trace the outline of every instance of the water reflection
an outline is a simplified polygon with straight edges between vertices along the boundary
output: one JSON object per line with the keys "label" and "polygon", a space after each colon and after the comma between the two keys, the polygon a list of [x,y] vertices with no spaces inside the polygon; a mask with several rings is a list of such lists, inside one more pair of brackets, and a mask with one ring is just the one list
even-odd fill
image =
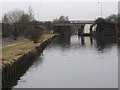
{"label": "water reflection", "polygon": [[83,36],[79,37],[81,36],[78,36],[79,40],[81,37],[81,44],[84,45],[85,45],[84,37]]}
{"label": "water reflection", "polygon": [[60,36],[59,36],[53,41],[51,45],[57,46],[58,48],[58,46],[62,48],[63,49],[67,49],[73,46],[74,48],[75,45],[84,46],[95,46],[98,51],[103,51],[105,49],[109,49],[116,45],[117,41],[117,38],[113,36],[107,36],[95,37],[89,36],[91,37],[87,37],[76,35],[62,35]]}
{"label": "water reflection", "polygon": [[112,36],[100,36],[102,37],[97,37],[95,38],[96,40],[97,47],[98,51],[103,51],[105,49],[109,49],[113,47],[116,43],[117,40],[116,37]]}
{"label": "water reflection", "polygon": [[[32,63],[30,64],[32,65],[29,70],[27,68],[25,73],[25,70],[20,77],[20,75],[19,74],[17,79],[12,82],[16,82],[15,83],[11,85],[12,80],[6,85],[10,85],[6,87],[10,87],[14,86],[14,88],[41,88],[68,88],[117,88],[118,81],[117,74],[118,74],[117,65],[118,63],[116,38],[114,37],[81,37],[77,35],[63,35],[55,38],[51,43],[44,51],[42,56],[37,59]],[[106,52],[107,49],[110,52]],[[100,50],[101,51],[103,52],[101,54]]]}
{"label": "water reflection", "polygon": [[55,43],[53,44],[57,44],[55,45],[59,46],[64,49],[65,48],[69,48],[70,46],[70,35],[61,35],[54,40]]}

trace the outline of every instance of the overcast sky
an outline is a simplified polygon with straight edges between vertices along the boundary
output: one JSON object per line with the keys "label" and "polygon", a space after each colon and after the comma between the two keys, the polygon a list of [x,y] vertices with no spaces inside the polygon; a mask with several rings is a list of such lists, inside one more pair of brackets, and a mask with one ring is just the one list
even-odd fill
{"label": "overcast sky", "polygon": [[[4,2],[0,3],[2,4],[2,13],[0,13],[0,17],[1,17],[6,13],[12,10],[17,9],[24,10],[26,12],[28,11],[28,7],[31,6],[34,12],[36,20],[37,18],[38,20],[38,14],[39,16],[39,20],[46,21],[51,21],[56,18],[62,15],[68,16],[70,19],[74,20],[78,19],[79,20],[83,19],[84,20],[91,19],[95,19],[100,16],[101,16],[101,4],[96,1],[97,2],[93,1],[95,2]],[[118,2],[101,2],[102,4],[102,16],[105,17],[109,16],[111,14],[117,14],[118,12]],[[39,11],[39,15],[38,13]]]}

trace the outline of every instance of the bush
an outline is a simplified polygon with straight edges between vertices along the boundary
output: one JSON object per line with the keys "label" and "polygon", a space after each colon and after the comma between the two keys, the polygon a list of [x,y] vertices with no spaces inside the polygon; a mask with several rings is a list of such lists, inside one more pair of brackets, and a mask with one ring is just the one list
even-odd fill
{"label": "bush", "polygon": [[43,28],[42,28],[38,26],[29,25],[26,30],[25,35],[27,38],[35,43],[38,43],[40,38],[42,34]]}
{"label": "bush", "polygon": [[100,17],[101,18],[97,18],[95,21],[95,24],[100,24],[105,22],[105,19]]}

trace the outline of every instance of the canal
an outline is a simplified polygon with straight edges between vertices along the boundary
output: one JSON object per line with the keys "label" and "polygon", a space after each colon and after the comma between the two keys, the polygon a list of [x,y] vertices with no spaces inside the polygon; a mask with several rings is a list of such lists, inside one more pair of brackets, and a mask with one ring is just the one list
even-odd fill
{"label": "canal", "polygon": [[47,47],[43,52],[25,73],[17,80],[12,88],[117,88],[118,86],[118,48],[115,37],[99,37],[95,38],[91,37],[80,37],[77,35],[69,35],[67,36],[59,36],[54,39]]}

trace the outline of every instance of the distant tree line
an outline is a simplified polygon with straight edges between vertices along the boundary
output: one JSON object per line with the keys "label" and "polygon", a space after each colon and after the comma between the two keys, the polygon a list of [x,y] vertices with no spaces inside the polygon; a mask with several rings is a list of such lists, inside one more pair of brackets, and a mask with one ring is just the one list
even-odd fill
{"label": "distant tree line", "polygon": [[51,22],[47,22],[43,23],[39,21],[36,20],[34,16],[34,13],[31,7],[29,7],[28,10],[27,14],[25,11],[16,9],[17,10],[10,11],[7,13],[5,13],[2,19],[2,35],[3,39],[5,37],[11,37],[15,40],[19,38],[19,37],[23,37],[28,38],[31,40],[33,40],[41,36],[41,35],[45,28],[46,29],[52,29],[52,24]]}
{"label": "distant tree line", "polygon": [[29,13],[26,13],[22,10],[16,10],[10,11],[3,16],[2,23],[2,33],[3,37],[9,37],[10,35],[14,38],[12,39],[16,39],[15,40],[19,37],[25,35],[26,28],[30,25],[30,22],[34,20],[34,17],[33,12],[30,6],[28,12]]}
{"label": "distant tree line", "polygon": [[95,20],[95,23],[98,24],[106,22],[108,23],[117,24],[118,22],[118,18],[120,18],[119,15],[113,14],[105,18],[100,17]]}
{"label": "distant tree line", "polygon": [[[98,32],[98,34],[102,33],[106,35],[113,35],[111,34],[115,35],[117,35],[115,34],[119,31],[115,28],[119,26],[120,26],[119,21],[120,21],[120,17],[118,13],[118,15],[114,14],[111,15],[105,18],[100,17],[96,19],[94,24],[96,24],[97,25],[96,32]],[[109,31],[108,29],[109,27]],[[110,30],[110,28],[111,28],[111,29]]]}
{"label": "distant tree line", "polygon": [[[68,36],[71,35],[71,27],[69,26],[59,26],[61,27],[57,26],[54,26],[54,30],[53,31],[54,33],[58,33],[62,35]],[[53,23],[56,24],[69,23],[70,23],[68,16],[62,16],[64,15],[60,16],[59,18],[54,19]]]}
{"label": "distant tree line", "polygon": [[59,18],[54,19],[53,23],[70,23],[69,20],[68,16],[62,16],[64,15],[60,16]]}

